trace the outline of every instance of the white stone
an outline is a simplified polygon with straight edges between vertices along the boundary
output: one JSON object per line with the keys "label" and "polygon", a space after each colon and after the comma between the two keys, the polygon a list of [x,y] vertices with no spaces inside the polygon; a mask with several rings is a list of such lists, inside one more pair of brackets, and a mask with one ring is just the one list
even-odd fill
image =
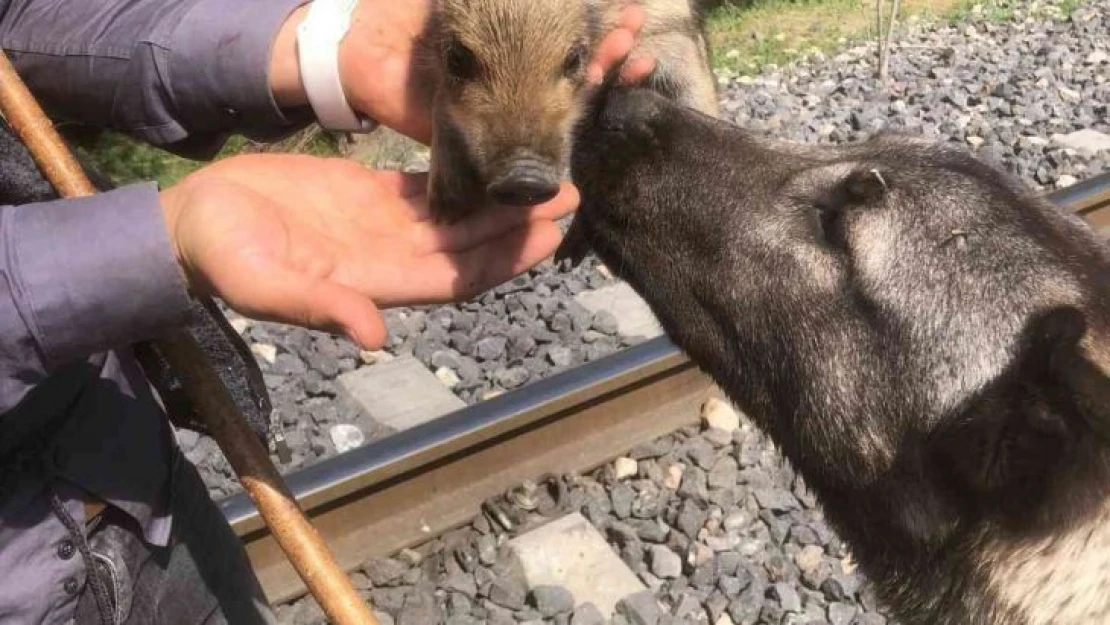
{"label": "white stone", "polygon": [[645,590],[645,586],[612,549],[594,526],[580,514],[574,513],[528,532],[510,541],[510,548],[521,565],[529,589],[541,585],[556,585],[565,587],[574,596],[577,606],[588,602],[594,604],[607,619],[614,614],[616,604],[621,598]]}
{"label": "white stone", "polygon": [[1060,175],[1056,183],[1057,188],[1064,188],[1072,186],[1078,182],[1077,178],[1073,176],[1065,174],[1066,175]]}
{"label": "white stone", "polygon": [[251,324],[250,320],[240,317],[229,319],[229,323],[236,332],[241,335],[245,333],[249,328]]}
{"label": "white stone", "polygon": [[254,354],[268,363],[273,364],[276,360],[277,350],[275,346],[267,344],[256,343],[251,345],[250,349]]}
{"label": "white stone", "polygon": [[410,355],[387,362],[382,362],[372,367],[365,367],[340,375],[338,379],[340,388],[358,403],[375,420],[400,432],[465,407],[465,403],[440,382],[438,378],[422,364]]}
{"label": "white stone", "polygon": [[732,619],[728,613],[722,613],[713,625],[736,625]]}
{"label": "white stone", "polygon": [[740,544],[740,537],[734,533],[729,533],[722,536],[710,536],[705,539],[705,545],[714,552],[719,552],[732,550]]}
{"label": "white stone", "polygon": [[971,147],[976,149],[982,146],[985,141],[982,137],[971,135],[966,137],[966,141]]}
{"label": "white stone", "polygon": [[438,380],[445,386],[452,389],[456,387],[461,381],[455,371],[447,367],[439,367],[435,373]]}
{"label": "white stone", "polygon": [[1057,135],[1054,138],[1064,147],[1089,152],[1098,152],[1106,150],[1110,150],[1110,136],[1100,132],[1090,129],[1082,129],[1063,136]]}
{"label": "white stone", "polygon": [[727,432],[732,432],[739,429],[741,422],[739,413],[726,401],[716,397],[710,397],[703,405],[701,411],[703,422],[707,428],[713,428],[723,430]]}
{"label": "white stone", "polygon": [[480,397],[481,401],[486,401],[497,397],[504,394],[505,391],[498,389],[490,389],[483,392]]}
{"label": "white stone", "polygon": [[618,331],[625,336],[642,336],[646,338],[653,338],[662,334],[662,329],[646,302],[636,294],[629,284],[622,282],[617,284],[590,291],[584,291],[575,297],[578,303],[594,313],[604,310],[612,314],[618,323]]}
{"label": "white stone", "polygon": [[676,490],[680,487],[685,468],[685,465],[679,464],[673,464],[668,467],[666,476],[664,479],[664,485],[667,489]]}
{"label": "white stone", "polygon": [[359,354],[360,360],[367,365],[371,365],[393,361],[396,358],[391,354],[383,350],[371,351],[373,350],[361,350]]}
{"label": "white stone", "polygon": [[617,480],[622,480],[633,477],[638,473],[638,463],[631,458],[625,457],[620,457],[614,463],[614,472]]}
{"label": "white stone", "polygon": [[365,444],[365,436],[361,429],[354,425],[348,424],[338,424],[331,427],[329,431],[330,437],[338,453],[344,453],[351,450],[359,448]]}
{"label": "white stone", "polygon": [[823,558],[824,553],[824,549],[819,546],[813,545],[808,545],[795,555],[795,562],[800,571],[806,572],[814,570],[819,565]]}
{"label": "white stone", "polygon": [[1079,101],[1082,95],[1077,91],[1064,87],[1060,87],[1059,92],[1060,96],[1065,100],[1072,101]]}
{"label": "white stone", "polygon": [[729,532],[737,532],[745,529],[753,520],[749,514],[743,510],[739,510],[728,515],[723,521],[722,525],[725,530]]}
{"label": "white stone", "polygon": [[687,556],[687,561],[692,567],[696,568],[708,563],[713,559],[714,555],[713,550],[703,544],[695,544],[690,550]]}
{"label": "white stone", "polygon": [[1089,65],[1096,65],[1104,63],[1108,60],[1108,56],[1107,52],[1100,50],[1094,50],[1085,58],[1085,63]]}

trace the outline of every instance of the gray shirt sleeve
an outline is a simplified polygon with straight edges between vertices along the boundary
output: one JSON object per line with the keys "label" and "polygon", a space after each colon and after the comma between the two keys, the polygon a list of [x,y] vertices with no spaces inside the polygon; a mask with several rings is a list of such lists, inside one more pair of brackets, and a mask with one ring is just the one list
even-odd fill
{"label": "gray shirt sleeve", "polygon": [[155,337],[172,325],[184,321],[189,309],[189,299],[183,275],[173,254],[155,184],[146,182],[87,197],[0,208],[0,414],[14,407],[33,388],[62,366],[110,348]]}
{"label": "gray shirt sleeve", "polygon": [[284,111],[277,106],[270,90],[268,72],[272,42],[289,13],[308,0],[0,0],[0,44],[51,117],[113,128],[182,155],[200,159],[213,156],[233,131],[261,141],[277,140],[312,121],[310,108]]}

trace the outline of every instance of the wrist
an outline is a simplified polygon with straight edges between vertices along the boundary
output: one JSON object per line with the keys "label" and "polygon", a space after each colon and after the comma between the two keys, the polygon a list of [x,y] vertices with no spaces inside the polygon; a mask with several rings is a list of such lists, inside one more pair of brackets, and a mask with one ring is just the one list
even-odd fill
{"label": "wrist", "polygon": [[181,242],[179,228],[182,216],[188,203],[188,192],[181,183],[159,192],[159,201],[171,248],[172,253],[183,281],[189,293],[197,293],[195,282],[192,278],[192,272],[185,256]]}
{"label": "wrist", "polygon": [[282,108],[289,108],[305,106],[309,103],[303,84],[297,52],[297,29],[304,20],[308,10],[308,4],[299,7],[292,12],[281,27],[272,47],[269,76],[271,89],[276,103]]}

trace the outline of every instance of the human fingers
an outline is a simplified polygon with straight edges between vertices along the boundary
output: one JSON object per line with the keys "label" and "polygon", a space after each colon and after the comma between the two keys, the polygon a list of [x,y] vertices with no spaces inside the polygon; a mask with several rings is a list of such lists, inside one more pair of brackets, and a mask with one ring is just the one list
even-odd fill
{"label": "human fingers", "polygon": [[549,221],[531,221],[475,247],[456,253],[440,253],[427,255],[415,260],[405,273],[406,281],[393,287],[393,295],[376,300],[382,307],[423,305],[466,300],[507,281],[533,267],[553,254],[563,236],[558,225]]}
{"label": "human fingers", "polygon": [[587,81],[593,84],[600,84],[608,70],[618,64],[631,52],[635,45],[635,40],[646,19],[646,13],[643,8],[638,5],[630,5],[622,11],[621,20],[618,27],[604,37],[600,43],[594,58],[587,68]]}
{"label": "human fingers", "polygon": [[640,83],[645,79],[654,71],[656,64],[655,58],[650,56],[631,57],[622,67],[620,78],[621,82],[628,85]]}
{"label": "human fingers", "polygon": [[263,261],[251,263],[255,270],[243,271],[238,268],[217,274],[212,281],[215,289],[232,308],[249,317],[342,334],[366,349],[378,349],[385,343],[386,329],[377,307],[371,300],[351,288],[324,278],[309,275],[275,263]]}
{"label": "human fingers", "polygon": [[422,223],[414,228],[411,240],[415,254],[421,255],[445,252],[452,253],[461,252],[484,244],[531,221],[546,221],[553,222],[572,213],[580,203],[579,191],[570,182],[563,182],[559,193],[552,200],[532,207],[494,206],[476,212],[463,220],[451,224]]}

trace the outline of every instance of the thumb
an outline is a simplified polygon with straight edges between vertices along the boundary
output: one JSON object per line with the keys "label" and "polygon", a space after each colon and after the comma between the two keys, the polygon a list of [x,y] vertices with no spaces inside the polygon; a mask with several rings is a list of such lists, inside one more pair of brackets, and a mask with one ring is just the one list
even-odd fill
{"label": "thumb", "polygon": [[386,327],[378,309],[372,301],[353,289],[327,279],[311,277],[288,268],[268,266],[264,272],[235,271],[236,277],[229,277],[224,285],[215,285],[219,291],[237,296],[224,298],[229,305],[245,315],[266,320],[296,325],[345,335],[364,349],[380,349],[385,343]]}

